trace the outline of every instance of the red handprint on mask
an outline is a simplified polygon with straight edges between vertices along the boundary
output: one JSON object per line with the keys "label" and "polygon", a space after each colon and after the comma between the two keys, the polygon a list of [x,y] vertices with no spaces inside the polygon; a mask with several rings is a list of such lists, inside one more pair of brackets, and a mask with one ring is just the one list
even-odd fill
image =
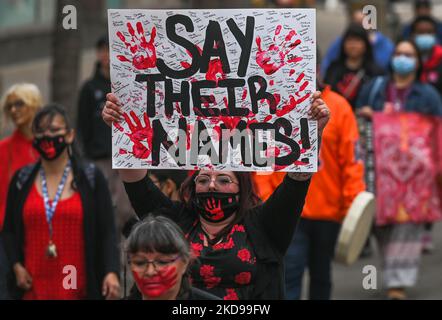
{"label": "red handprint on mask", "polygon": [[218,202],[213,198],[209,199],[207,199],[206,208],[206,209],[212,216],[211,218],[214,220],[219,220],[223,218],[224,216],[224,212],[221,207],[221,200],[218,200]]}
{"label": "red handprint on mask", "polygon": [[264,70],[265,74],[270,75],[277,71],[287,63],[294,63],[298,62],[303,59],[299,57],[291,57],[286,62],[286,58],[289,52],[293,50],[301,43],[300,38],[292,42],[293,36],[297,35],[296,31],[292,30],[286,35],[285,39],[281,44],[277,45],[275,43],[275,38],[280,34],[282,27],[281,25],[278,25],[275,31],[275,35],[273,39],[274,44],[271,44],[267,50],[263,50],[261,46],[261,39],[259,36],[255,39],[258,46],[258,51],[256,55],[256,61],[259,66]]}
{"label": "red handprint on mask", "polygon": [[128,42],[123,34],[119,31],[117,35],[120,39],[130,51],[132,55],[132,59],[122,55],[118,55],[117,59],[123,62],[131,62],[133,66],[137,69],[142,70],[156,67],[156,49],[154,43],[156,35],[156,29],[157,28],[153,27],[151,33],[150,40],[148,43],[146,40],[143,26],[141,22],[137,22],[136,26],[138,35],[135,34],[135,30],[130,22],[128,22],[127,27],[128,31],[131,36],[130,42]]}
{"label": "red handprint on mask", "polygon": [[[114,124],[116,128],[120,131],[125,133],[130,139],[133,143],[132,153],[136,158],[143,159],[147,159],[151,152],[152,148],[152,144],[153,132],[146,111],[143,115],[145,125],[143,126],[140,120],[134,111],[129,111],[130,116],[126,113],[122,114],[129,128],[130,132],[124,132],[123,128],[120,124],[116,123]],[[119,154],[124,154],[128,151],[121,149]],[[147,147],[143,143],[147,143]]]}
{"label": "red handprint on mask", "polygon": [[52,158],[56,156],[56,150],[54,146],[54,142],[52,141],[43,141],[40,143],[40,147],[44,152],[48,158]]}

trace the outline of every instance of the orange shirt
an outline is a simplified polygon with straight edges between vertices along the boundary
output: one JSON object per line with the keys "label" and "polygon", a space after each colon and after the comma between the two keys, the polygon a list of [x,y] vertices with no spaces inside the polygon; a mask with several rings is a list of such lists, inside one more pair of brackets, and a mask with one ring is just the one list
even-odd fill
{"label": "orange shirt", "polygon": [[[320,150],[318,172],[313,176],[306,199],[302,217],[312,219],[342,222],[348,209],[356,195],[365,189],[363,163],[361,159],[357,159],[356,154],[357,145],[359,137],[356,119],[348,102],[340,95],[334,92],[327,86],[321,95],[331,112],[331,118],[323,132],[322,143]],[[253,177],[258,193],[263,200],[267,199],[281,182],[286,173],[277,172],[269,175],[255,173]]]}

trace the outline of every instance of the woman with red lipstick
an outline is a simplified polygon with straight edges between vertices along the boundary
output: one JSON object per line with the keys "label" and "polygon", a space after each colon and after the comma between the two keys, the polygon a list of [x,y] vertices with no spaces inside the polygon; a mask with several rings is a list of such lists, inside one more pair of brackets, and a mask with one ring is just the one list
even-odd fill
{"label": "woman with red lipstick", "polygon": [[[137,169],[123,170],[119,171],[133,207],[139,217],[160,208],[169,208],[168,217],[177,223],[185,233],[186,237],[199,261],[199,265],[191,265],[192,285],[224,299],[284,299],[284,269],[283,258],[291,241],[302,210],[312,174],[289,173],[270,198],[261,205],[254,191],[250,173],[226,171],[222,172],[205,170],[198,171],[188,178],[182,187],[181,202],[172,201],[163,194],[147,175],[147,170]],[[330,116],[329,110],[321,98],[321,92],[315,92],[310,110],[311,119],[318,121],[318,134],[320,138]],[[121,120],[122,113],[117,96],[108,93],[108,100],[102,114],[104,120],[109,126]]]}
{"label": "woman with red lipstick", "polygon": [[133,288],[129,299],[158,300],[217,300],[217,297],[191,286],[189,275],[190,270],[189,268],[192,258],[190,246],[179,226],[169,219],[161,215],[168,215],[172,214],[166,209],[162,209],[148,215],[145,219],[134,226],[128,239],[126,248],[128,256],[128,262],[137,286]]}

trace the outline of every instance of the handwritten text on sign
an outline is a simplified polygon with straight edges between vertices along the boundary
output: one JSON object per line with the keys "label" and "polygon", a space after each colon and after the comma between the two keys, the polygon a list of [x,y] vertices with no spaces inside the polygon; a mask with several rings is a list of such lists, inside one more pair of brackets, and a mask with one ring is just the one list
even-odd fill
{"label": "handwritten text on sign", "polygon": [[307,114],[316,80],[315,75],[316,65],[315,11],[310,9],[250,10],[109,10],[109,29],[111,53],[111,69],[112,89],[124,107],[124,120],[113,127],[113,168],[179,168],[186,169],[209,168],[219,170],[261,171],[277,170],[301,172],[316,172],[317,160],[317,122],[308,120]]}

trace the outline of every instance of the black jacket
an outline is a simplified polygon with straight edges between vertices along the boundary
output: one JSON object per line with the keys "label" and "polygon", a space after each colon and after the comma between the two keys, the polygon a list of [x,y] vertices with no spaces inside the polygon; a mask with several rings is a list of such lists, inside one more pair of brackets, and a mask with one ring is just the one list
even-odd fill
{"label": "black jacket", "polygon": [[[257,258],[257,275],[253,295],[248,299],[284,299],[285,283],[283,258],[290,244],[303,208],[310,181],[300,182],[286,177],[281,184],[266,202],[250,210],[244,217],[243,223]],[[171,208],[175,214],[169,217],[179,225],[185,233],[189,231],[197,217],[196,211],[190,209],[181,202],[173,202],[162,193],[147,176],[143,179],[133,183],[125,183],[125,188],[134,209],[138,216],[142,218],[155,209],[165,207]]]}
{"label": "black jacket", "polygon": [[111,92],[111,81],[105,78],[101,73],[99,64],[97,64],[95,74],[92,79],[88,80],[83,86],[80,92],[78,107],[77,126],[79,138],[85,157],[92,160],[96,160],[110,158],[112,154],[111,133],[111,129],[106,125],[102,119],[101,113],[106,101],[106,94]]}
{"label": "black jacket", "polygon": [[[120,262],[117,244],[115,222],[110,194],[106,181],[102,173],[93,164],[73,167],[76,183],[82,201],[84,216],[85,255],[87,299],[102,299],[101,290],[104,276],[111,271],[119,275]],[[24,237],[23,208],[35,178],[41,166],[41,161],[18,170],[14,176],[9,186],[4,226],[2,233],[5,248],[11,268],[17,262],[24,264]],[[21,297],[23,292],[16,286],[12,290],[16,299]]]}

